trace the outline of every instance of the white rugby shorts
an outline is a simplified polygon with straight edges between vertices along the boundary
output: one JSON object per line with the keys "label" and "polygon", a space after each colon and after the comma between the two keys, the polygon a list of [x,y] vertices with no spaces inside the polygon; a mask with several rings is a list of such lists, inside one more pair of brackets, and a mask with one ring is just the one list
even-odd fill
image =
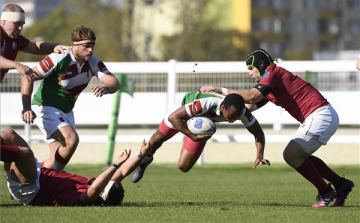
{"label": "white rugby shorts", "polygon": [[36,158],[35,160],[37,164],[37,178],[35,182],[31,183],[22,183],[10,180],[9,177],[9,171],[6,171],[6,175],[7,185],[8,189],[14,200],[18,201],[25,205],[29,204],[32,200],[37,194],[40,189],[40,185],[39,181],[41,172],[41,164]]}
{"label": "white rugby shorts", "polygon": [[327,105],[316,110],[303,121],[294,136],[293,140],[300,144],[304,150],[307,154],[311,154],[315,152],[321,145],[326,145],[329,140],[333,134],[337,131],[339,124],[339,118],[337,113],[330,104]]}
{"label": "white rugby shorts", "polygon": [[50,106],[46,106],[32,105],[32,109],[35,113],[37,117],[36,117],[34,121],[38,127],[45,136],[47,140],[48,144],[49,144],[55,141],[55,140],[51,138],[51,136],[56,130],[68,125],[71,125],[75,130],[75,122],[74,115],[73,111],[69,112],[70,113],[65,113],[59,109]]}

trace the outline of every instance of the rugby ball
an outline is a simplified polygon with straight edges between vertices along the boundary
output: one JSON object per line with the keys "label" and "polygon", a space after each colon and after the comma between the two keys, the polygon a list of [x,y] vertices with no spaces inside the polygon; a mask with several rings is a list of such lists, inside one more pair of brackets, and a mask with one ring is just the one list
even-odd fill
{"label": "rugby ball", "polygon": [[216,131],[216,126],[214,122],[210,119],[206,117],[193,117],[187,121],[187,125],[189,130],[195,135],[213,135]]}

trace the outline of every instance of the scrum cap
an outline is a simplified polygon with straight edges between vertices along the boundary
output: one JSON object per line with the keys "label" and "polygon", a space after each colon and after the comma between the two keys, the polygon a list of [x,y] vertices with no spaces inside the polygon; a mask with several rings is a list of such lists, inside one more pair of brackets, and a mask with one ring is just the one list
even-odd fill
{"label": "scrum cap", "polygon": [[273,64],[274,62],[270,55],[264,50],[262,49],[258,49],[252,52],[248,55],[246,60],[246,64],[248,67],[251,66],[255,67],[259,72],[261,76],[265,73],[265,71],[269,65]]}

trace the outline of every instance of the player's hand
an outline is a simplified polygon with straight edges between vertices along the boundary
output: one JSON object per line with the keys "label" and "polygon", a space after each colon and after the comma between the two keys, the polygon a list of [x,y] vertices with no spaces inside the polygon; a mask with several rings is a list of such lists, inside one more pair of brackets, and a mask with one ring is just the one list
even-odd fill
{"label": "player's hand", "polygon": [[254,162],[254,169],[259,165],[269,165],[270,167],[270,161],[266,159],[261,158],[257,158]]}
{"label": "player's hand", "polygon": [[27,75],[31,70],[31,68],[29,68],[29,67],[25,65],[20,63],[16,63],[15,65],[15,69],[21,74],[23,75]]}
{"label": "player's hand", "polygon": [[23,110],[22,113],[21,117],[24,122],[29,124],[32,123],[33,123],[34,119],[37,117],[35,113],[30,109],[31,110]]}
{"label": "player's hand", "polygon": [[221,88],[219,87],[213,86],[209,85],[211,86],[205,86],[201,87],[200,92],[216,92],[221,94],[222,92]]}
{"label": "player's hand", "polygon": [[64,50],[70,50],[71,48],[71,46],[59,45],[58,45],[54,48],[54,52],[59,54],[64,53]]}
{"label": "player's hand", "polygon": [[128,152],[126,149],[122,152],[121,153],[117,158],[116,157],[115,164],[116,164],[120,166],[121,165],[130,157],[131,153],[131,149],[130,148]]}
{"label": "player's hand", "polygon": [[150,147],[150,144],[146,142],[146,140],[144,139],[141,146],[140,151],[140,155],[145,156],[149,154],[152,150]]}
{"label": "player's hand", "polygon": [[109,93],[109,88],[105,86],[99,86],[101,85],[94,87],[92,89],[92,93],[97,97],[102,97],[104,95]]}
{"label": "player's hand", "polygon": [[192,134],[188,136],[192,141],[197,142],[204,142],[208,140],[213,136],[211,135],[196,135]]}

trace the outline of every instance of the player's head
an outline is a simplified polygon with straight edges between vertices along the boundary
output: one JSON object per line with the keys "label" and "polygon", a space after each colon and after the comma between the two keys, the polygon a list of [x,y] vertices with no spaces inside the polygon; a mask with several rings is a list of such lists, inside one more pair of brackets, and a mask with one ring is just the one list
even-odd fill
{"label": "player's head", "polygon": [[81,25],[74,30],[71,35],[71,39],[73,43],[73,48],[72,50],[78,62],[82,62],[89,61],[93,53],[94,48],[96,39],[96,36],[94,32],[89,28]]}
{"label": "player's head", "polygon": [[260,76],[262,76],[265,72],[268,66],[274,63],[273,59],[271,57],[265,50],[261,49],[258,49],[252,52],[248,55],[246,60],[246,64],[248,68],[254,68],[258,71]]}
{"label": "player's head", "polygon": [[19,5],[15,4],[8,4],[3,8],[1,16],[1,26],[5,32],[10,38],[14,39],[18,38],[18,37],[23,29],[23,25],[25,24],[25,13],[24,11]]}
{"label": "player's head", "polygon": [[121,183],[117,181],[110,181],[106,187],[105,188],[102,194],[100,195],[102,199],[102,204],[105,206],[120,206],[122,203],[124,196],[125,191],[124,190]]}
{"label": "player's head", "polygon": [[241,95],[233,93],[234,94],[230,94],[225,97],[220,107],[221,112],[223,116],[227,121],[231,123],[239,119],[243,110],[245,105],[244,102],[243,98]]}

